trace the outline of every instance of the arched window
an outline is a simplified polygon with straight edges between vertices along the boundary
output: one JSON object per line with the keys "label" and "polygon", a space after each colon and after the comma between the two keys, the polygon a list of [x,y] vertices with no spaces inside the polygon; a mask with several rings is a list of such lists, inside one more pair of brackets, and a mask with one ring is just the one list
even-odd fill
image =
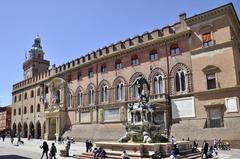
{"label": "arched window", "polygon": [[136,65],[140,64],[140,63],[139,59],[137,55],[133,55],[131,61],[132,61],[132,65]]}
{"label": "arched window", "polygon": [[45,86],[45,94],[48,94],[48,86]]}
{"label": "arched window", "polygon": [[39,87],[37,90],[37,96],[40,96],[40,93],[41,89]]}
{"label": "arched window", "polygon": [[40,112],[40,104],[38,104],[37,107],[37,112]]}
{"label": "arched window", "polygon": [[94,103],[94,91],[93,87],[90,87],[89,91],[88,92],[88,101],[89,105],[93,105]]}
{"label": "arched window", "polygon": [[27,99],[27,91],[24,95],[24,99]]}
{"label": "arched window", "polygon": [[31,105],[30,109],[30,113],[33,113],[33,105]]}
{"label": "arched window", "polygon": [[31,98],[35,97],[34,96],[34,92],[35,91],[31,90]]}
{"label": "arched window", "polygon": [[115,69],[118,69],[116,70],[121,69],[123,68],[122,61],[119,59],[115,61]]}
{"label": "arched window", "polygon": [[72,108],[72,96],[71,92],[68,92],[67,97],[67,104],[68,108]]}
{"label": "arched window", "polygon": [[139,98],[140,94],[139,96],[138,90],[138,86],[136,82],[132,87],[132,92],[133,98],[136,98],[134,99]]}
{"label": "arched window", "polygon": [[27,109],[25,105],[24,110],[24,114],[28,113],[27,112]]}
{"label": "arched window", "polygon": [[21,94],[19,94],[19,101],[21,101]]}
{"label": "arched window", "polygon": [[104,102],[102,103],[107,102],[108,95],[107,92],[107,86],[105,83],[101,88],[101,102]]}
{"label": "arched window", "polygon": [[180,54],[180,49],[177,43],[173,44],[170,46],[170,55],[173,56]]}
{"label": "arched window", "polygon": [[18,109],[18,114],[21,115],[21,108]]}
{"label": "arched window", "polygon": [[160,74],[156,74],[156,76],[154,78],[153,86],[154,94],[162,94],[164,92],[163,83],[163,79],[161,75]]}
{"label": "arched window", "polygon": [[180,69],[176,72],[175,77],[175,81],[176,91],[179,92],[185,91],[186,89],[185,74],[183,70],[181,69]]}
{"label": "arched window", "polygon": [[116,89],[116,100],[121,101],[125,100],[124,99],[124,85],[122,81],[121,81],[117,84]]}
{"label": "arched window", "polygon": [[83,104],[83,94],[81,90],[80,90],[77,95],[77,99],[78,107],[82,106]]}

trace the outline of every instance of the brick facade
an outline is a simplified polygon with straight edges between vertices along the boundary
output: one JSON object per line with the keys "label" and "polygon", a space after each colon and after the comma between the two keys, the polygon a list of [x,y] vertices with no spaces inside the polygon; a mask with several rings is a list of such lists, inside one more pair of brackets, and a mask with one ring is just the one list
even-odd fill
{"label": "brick facade", "polygon": [[[32,129],[36,130],[31,134],[35,137],[49,136],[49,130],[56,128],[55,136],[61,136],[68,130],[79,125],[88,124],[124,124],[128,121],[127,104],[138,100],[134,96],[133,88],[132,84],[139,74],[143,75],[150,85],[150,102],[155,103],[157,112],[164,115],[164,129],[168,129],[174,135],[179,139],[186,138],[208,139],[221,138],[228,140],[240,140],[236,134],[240,134],[240,129],[235,127],[240,116],[239,109],[240,60],[239,45],[240,41],[239,37],[240,29],[239,21],[232,4],[228,4],[218,8],[187,18],[185,14],[179,15],[179,21],[173,25],[151,31],[100,49],[62,65],[49,69],[41,70],[42,72],[23,81],[13,85],[13,98],[12,129],[22,133],[24,124],[28,131],[22,134],[29,134],[30,125],[33,125]],[[117,100],[117,85],[122,82],[123,84],[123,100]],[[183,112],[191,98],[193,101],[193,114]],[[102,98],[101,94],[103,86],[107,87],[107,93],[106,101],[102,102]],[[156,79],[161,77],[161,91],[156,93]],[[57,95],[59,102],[54,101],[54,94],[59,91]],[[209,34],[208,41],[204,41],[203,36]],[[92,104],[89,95],[92,89],[93,91]],[[181,99],[182,104],[170,104]],[[132,64],[132,59],[138,59],[136,65]],[[116,65],[121,63],[122,69],[116,69]],[[150,54],[155,54],[155,59],[150,59]],[[82,105],[78,103],[79,96],[81,96]],[[46,98],[46,102],[41,102],[41,97]],[[172,114],[172,111],[179,110],[178,114]],[[225,135],[226,130],[231,130],[229,135]],[[41,89],[41,94],[37,95],[37,89]],[[28,93],[28,98],[24,99],[24,93]],[[211,136],[211,132],[216,132],[217,136]],[[34,97],[30,97],[31,90],[34,92]],[[106,66],[106,70],[102,72],[101,67]],[[40,111],[37,111],[37,104],[40,104]],[[111,113],[116,115],[116,118],[111,117]],[[29,112],[33,105],[33,113]],[[24,107],[26,107],[27,111],[24,115]],[[235,111],[229,111],[230,107]],[[209,90],[208,87],[215,87]],[[21,100],[18,99],[21,93]],[[49,93],[45,90],[49,88]],[[82,94],[78,95],[81,90]],[[55,122],[56,126],[52,127]],[[188,129],[193,131],[185,131]]]}

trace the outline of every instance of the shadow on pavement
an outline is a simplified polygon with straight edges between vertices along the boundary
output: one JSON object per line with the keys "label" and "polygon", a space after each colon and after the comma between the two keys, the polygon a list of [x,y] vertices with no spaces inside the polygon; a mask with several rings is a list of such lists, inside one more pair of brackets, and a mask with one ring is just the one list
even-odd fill
{"label": "shadow on pavement", "polygon": [[24,157],[16,155],[3,155],[5,156],[0,156],[0,159],[32,159],[30,158]]}

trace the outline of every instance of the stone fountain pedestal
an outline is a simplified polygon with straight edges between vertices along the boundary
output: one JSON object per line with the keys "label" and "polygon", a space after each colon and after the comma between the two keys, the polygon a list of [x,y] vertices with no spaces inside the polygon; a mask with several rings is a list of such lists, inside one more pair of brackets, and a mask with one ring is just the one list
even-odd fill
{"label": "stone fountain pedestal", "polygon": [[[170,156],[170,155],[172,148],[172,144],[168,142],[169,143],[127,143],[109,142],[95,142],[96,146],[104,148],[107,152],[107,154],[121,155],[124,149],[130,155],[128,156],[143,157],[148,157],[152,155],[155,151],[162,152],[160,153],[164,156]],[[177,144],[179,148],[180,152],[180,153],[191,152],[192,148],[192,146],[190,142],[188,141],[178,141]]]}

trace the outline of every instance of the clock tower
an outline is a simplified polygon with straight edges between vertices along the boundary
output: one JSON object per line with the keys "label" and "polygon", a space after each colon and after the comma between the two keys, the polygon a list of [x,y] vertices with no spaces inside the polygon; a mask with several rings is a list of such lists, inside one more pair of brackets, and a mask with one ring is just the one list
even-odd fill
{"label": "clock tower", "polygon": [[48,70],[50,61],[44,59],[44,53],[42,49],[41,42],[41,40],[39,36],[35,36],[37,37],[34,40],[34,44],[33,44],[31,49],[28,52],[28,56],[26,56],[26,59],[23,65],[24,75],[24,79],[33,78],[31,77],[35,76],[40,73]]}

